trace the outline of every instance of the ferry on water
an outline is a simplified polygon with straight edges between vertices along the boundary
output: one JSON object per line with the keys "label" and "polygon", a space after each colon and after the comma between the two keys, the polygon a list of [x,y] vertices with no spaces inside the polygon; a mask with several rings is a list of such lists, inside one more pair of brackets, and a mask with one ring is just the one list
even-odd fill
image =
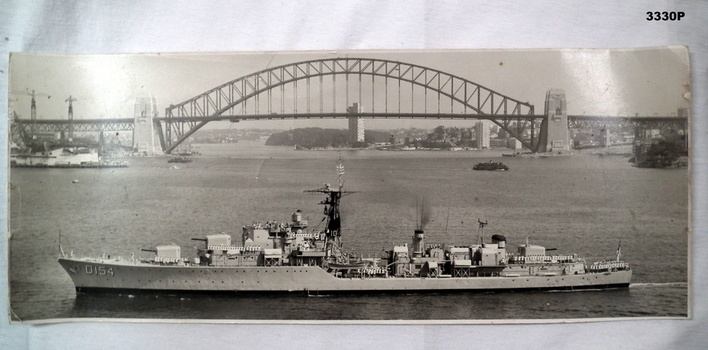
{"label": "ferry on water", "polygon": [[473,170],[499,171],[508,171],[509,167],[503,163],[501,162],[494,162],[490,160],[489,162],[482,162],[478,163],[473,166]]}
{"label": "ferry on water", "polygon": [[[155,255],[147,258],[127,258],[105,255],[98,257],[80,257],[62,252],[58,261],[72,279],[77,292],[108,292],[112,293],[161,292],[296,292],[314,294],[373,292],[507,291],[567,290],[628,288],[633,274],[629,264],[621,260],[620,247],[615,258],[589,263],[576,254],[556,254],[555,249],[526,243],[508,251],[505,236],[494,233],[489,243],[482,239],[474,244],[446,245],[426,242],[425,234],[420,225],[413,233],[410,244],[395,245],[380,258],[361,258],[342,249],[342,228],[339,208],[342,197],[354,193],[343,190],[343,165],[338,165],[339,187],[326,184],[321,188],[306,192],[324,194],[324,229],[310,229],[301,211],[295,211],[288,222],[258,222],[242,227],[242,236],[235,239],[227,234],[214,234],[192,239],[204,243],[191,258],[184,258],[179,245],[160,245],[148,250]],[[484,237],[483,231],[488,222],[478,221],[478,235]]]}

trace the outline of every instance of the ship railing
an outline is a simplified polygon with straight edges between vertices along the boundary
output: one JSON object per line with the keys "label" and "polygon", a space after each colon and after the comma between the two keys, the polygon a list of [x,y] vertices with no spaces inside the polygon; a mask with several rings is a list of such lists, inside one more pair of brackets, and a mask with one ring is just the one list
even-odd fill
{"label": "ship railing", "polygon": [[[111,259],[111,255],[102,254],[100,257],[95,257],[87,256],[89,257],[82,256],[79,260],[90,262],[94,262],[101,263],[117,261],[122,261],[122,257],[120,256],[116,256],[112,258]],[[74,258],[74,254],[72,250],[69,257]]]}
{"label": "ship railing", "polygon": [[224,245],[211,245],[207,246],[207,250],[220,251],[225,251],[234,253],[249,252],[260,252],[262,249],[260,245],[248,245],[244,246]]}
{"label": "ship railing", "polygon": [[384,275],[386,274],[387,270],[385,267],[370,267],[368,268],[363,268],[358,270],[362,275],[363,276]]}
{"label": "ship railing", "polygon": [[588,270],[591,272],[600,272],[616,270],[629,270],[629,264],[623,261],[608,260],[606,261],[598,261],[589,266]]}
{"label": "ship railing", "polygon": [[211,245],[207,246],[208,251],[209,250],[220,251],[236,251],[240,252],[244,250],[244,246],[226,245]]}
{"label": "ship railing", "polygon": [[187,259],[182,258],[170,257],[163,257],[158,256],[154,257],[153,262],[157,263],[166,264],[182,264],[186,263]]}
{"label": "ship railing", "polygon": [[289,228],[291,225],[287,223],[278,221],[276,220],[270,220],[272,221],[262,222],[253,222],[250,226],[251,228],[256,229],[267,229],[270,231]]}
{"label": "ship railing", "polygon": [[507,260],[511,263],[572,263],[578,260],[571,255],[555,255],[551,256],[545,255],[507,255]]}

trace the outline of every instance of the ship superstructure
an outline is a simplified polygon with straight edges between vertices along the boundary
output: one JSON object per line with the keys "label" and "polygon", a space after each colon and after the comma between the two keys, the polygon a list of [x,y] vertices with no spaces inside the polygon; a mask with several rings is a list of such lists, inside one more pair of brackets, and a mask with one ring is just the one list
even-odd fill
{"label": "ship superstructure", "polygon": [[411,244],[396,245],[379,258],[360,258],[342,249],[342,228],[339,207],[342,197],[351,193],[343,190],[341,162],[338,169],[340,180],[338,188],[327,184],[321,188],[304,192],[324,194],[324,228],[311,229],[300,210],[295,211],[288,222],[270,221],[253,223],[242,227],[241,237],[237,242],[229,234],[214,234],[192,239],[204,242],[192,259],[183,257],[179,245],[163,245],[147,251],[155,252],[153,257],[124,259],[119,257],[81,258],[63,255],[58,260],[71,277],[77,291],[114,291],[287,292],[324,293],[341,292],[447,291],[560,290],[616,288],[629,287],[632,272],[628,264],[621,260],[619,248],[616,259],[589,263],[575,254],[555,254],[555,249],[526,243],[517,247],[516,251],[507,251],[506,237],[499,234],[491,235],[491,242],[485,242],[483,231],[488,222],[479,221],[479,241],[474,244],[450,245],[426,242],[425,233],[420,225],[413,233]]}

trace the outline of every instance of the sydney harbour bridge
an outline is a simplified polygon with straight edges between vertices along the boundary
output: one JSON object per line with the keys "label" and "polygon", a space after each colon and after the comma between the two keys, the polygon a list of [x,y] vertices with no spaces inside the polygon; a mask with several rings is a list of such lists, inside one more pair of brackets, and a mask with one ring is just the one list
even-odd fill
{"label": "sydney harbour bridge", "polygon": [[170,153],[194,133],[209,122],[227,120],[232,122],[270,120],[340,118],[349,119],[350,128],[361,118],[441,119],[454,120],[487,120],[497,125],[532,152],[542,152],[571,149],[568,128],[589,127],[606,128],[612,126],[632,127],[636,130],[647,129],[659,129],[688,130],[688,116],[575,116],[567,114],[565,93],[557,88],[547,91],[543,111],[539,111],[532,105],[473,82],[465,78],[420,65],[388,60],[364,58],[327,58],[291,63],[258,71],[227,82],[179,103],[170,104],[161,116],[157,111],[154,98],[137,102],[135,118],[111,119],[73,119],[70,111],[69,119],[57,120],[36,119],[34,95],[32,101],[32,115],[30,119],[22,119],[15,115],[12,121],[12,133],[28,142],[35,133],[61,132],[71,136],[74,132],[134,131],[135,144],[158,143],[162,151]]}

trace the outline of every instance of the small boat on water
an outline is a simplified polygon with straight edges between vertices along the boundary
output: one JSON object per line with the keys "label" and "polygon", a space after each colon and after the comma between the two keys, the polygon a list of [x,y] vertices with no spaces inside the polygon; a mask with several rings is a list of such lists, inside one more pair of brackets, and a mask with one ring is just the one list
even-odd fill
{"label": "small boat on water", "polygon": [[534,153],[528,152],[514,152],[512,153],[502,153],[502,157],[519,157],[532,155]]}
{"label": "small boat on water", "polygon": [[500,171],[505,171],[510,170],[508,166],[500,162],[494,162],[490,160],[489,162],[481,162],[476,164],[473,168],[475,170]]}
{"label": "small boat on water", "polygon": [[172,159],[168,160],[168,163],[187,163],[192,162],[192,159],[184,156],[178,156],[180,157],[170,158]]}

